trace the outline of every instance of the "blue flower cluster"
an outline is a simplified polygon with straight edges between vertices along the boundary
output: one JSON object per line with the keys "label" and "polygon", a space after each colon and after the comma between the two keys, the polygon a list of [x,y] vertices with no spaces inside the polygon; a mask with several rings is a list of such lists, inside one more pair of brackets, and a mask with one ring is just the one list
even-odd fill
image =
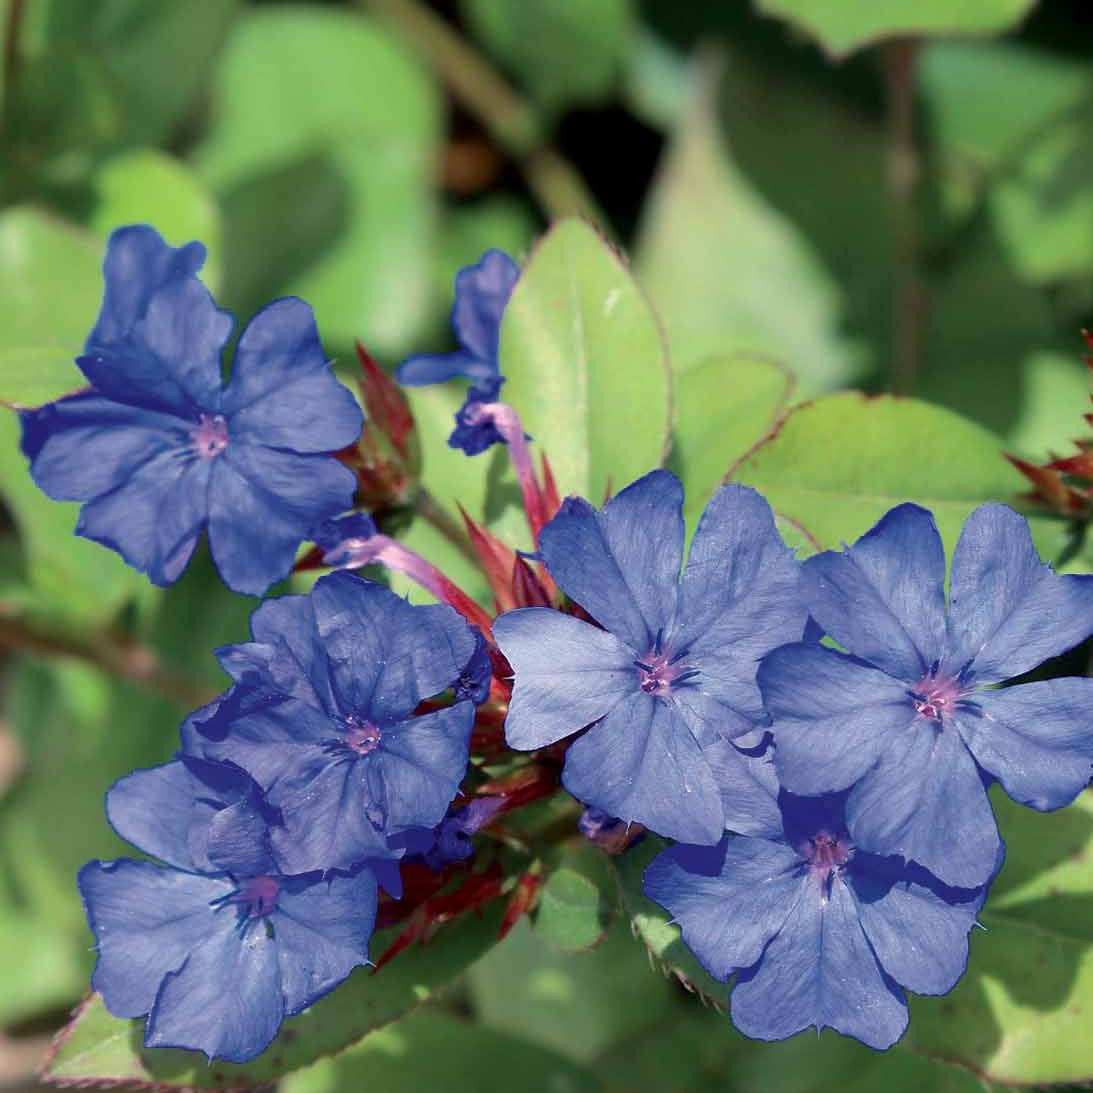
{"label": "blue flower cluster", "polygon": [[290,572],[299,544],[317,524],[351,506],[357,477],[330,454],[357,441],[364,421],[355,399],[331,374],[309,306],[294,297],[272,302],[250,321],[239,338],[228,384],[223,383],[221,356],[233,330],[233,317],[219,309],[197,275],[206,253],[198,242],[174,250],[151,227],[135,226],[117,230],[109,240],[104,266],[105,294],[98,319],[76,363],[92,387],[22,414],[23,447],[37,485],[54,499],[83,501],[76,533],[111,548],[160,586],[175,582],[185,570],[204,529],[220,576],[236,592],[259,595]]}
{"label": "blue flower cluster", "polygon": [[267,1046],[282,1022],[334,988],[367,959],[380,886],[399,896],[398,860],[415,853],[435,868],[467,856],[467,836],[490,817],[450,807],[466,771],[475,705],[457,694],[431,712],[413,716],[421,701],[456,689],[478,646],[468,625],[447,605],[413,606],[382,586],[341,571],[319,579],[312,592],[265,601],[252,615],[252,642],[219,649],[220,663],[235,681],[226,693],[185,720],[178,760],[122,778],[107,794],[107,814],[118,834],[164,865],[140,861],[90,862],[78,879],[99,954],[92,984],[113,1014],[147,1018],[146,1044],[190,1048],[235,1062],[252,1058]]}
{"label": "blue flower cluster", "polygon": [[517,610],[499,617],[493,631],[516,676],[505,732],[512,748],[532,751],[578,734],[567,747],[563,784],[584,803],[678,841],[647,868],[645,891],[671,913],[685,941],[712,976],[735,981],[731,1011],[737,1027],[750,1036],[776,1040],[810,1026],[831,1027],[880,1049],[896,1041],[908,1023],[903,989],[933,995],[950,990],[966,966],[969,931],[1004,854],[986,790],[996,780],[1013,800],[1040,809],[1058,809],[1078,796],[1093,776],[1093,678],[1070,678],[999,686],[1083,641],[1093,630],[1093,577],[1059,576],[1037,558],[1025,520],[1001,504],[985,505],[970,516],[955,551],[946,605],[944,549],[930,512],[909,503],[895,508],[853,546],[797,562],[782,543],[767,502],[752,489],[725,485],[709,501],[683,567],[682,489],[673,474],[657,470],[624,489],[601,510],[572,498],[542,531],[539,550],[554,581],[595,623],[542,607]]}

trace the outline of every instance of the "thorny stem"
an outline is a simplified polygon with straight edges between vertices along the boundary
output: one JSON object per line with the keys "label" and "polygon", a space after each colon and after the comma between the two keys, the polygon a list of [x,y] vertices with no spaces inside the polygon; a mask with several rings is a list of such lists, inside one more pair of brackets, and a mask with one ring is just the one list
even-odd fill
{"label": "thorny stem", "polygon": [[922,364],[926,299],[920,268],[920,221],[918,195],[921,163],[915,128],[917,69],[919,41],[910,38],[890,42],[882,50],[887,91],[888,123],[887,179],[894,273],[892,312],[891,386],[896,394],[907,394],[913,389]]}
{"label": "thorny stem", "polygon": [[154,651],[138,641],[120,638],[106,632],[99,632],[88,638],[50,631],[0,607],[0,650],[51,657],[64,657],[82,661],[104,672],[189,709],[203,705],[212,699],[216,692],[200,683],[177,675],[165,668]]}
{"label": "thorny stem", "polygon": [[455,547],[470,562],[477,567],[479,563],[464,527],[443,508],[436,499],[424,486],[419,486],[414,498],[413,509],[416,514],[428,523]]}
{"label": "thorny stem", "polygon": [[609,224],[578,172],[544,139],[544,123],[534,108],[470,45],[448,23],[417,0],[359,0],[365,7],[393,24],[425,58],[454,95],[516,163],[538,203],[551,218],[580,214],[606,229]]}

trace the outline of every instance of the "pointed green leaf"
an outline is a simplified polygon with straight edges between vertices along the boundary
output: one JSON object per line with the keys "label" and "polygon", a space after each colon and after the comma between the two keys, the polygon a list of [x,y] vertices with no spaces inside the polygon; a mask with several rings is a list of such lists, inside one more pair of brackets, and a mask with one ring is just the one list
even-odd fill
{"label": "pointed green leaf", "polygon": [[501,331],[501,371],[509,378],[502,396],[518,410],[537,450],[548,454],[562,493],[576,492],[599,504],[609,486],[617,490],[663,462],[669,439],[671,382],[666,352],[656,319],[621,258],[590,226],[578,220],[564,220],[555,225],[537,245],[506,308]]}
{"label": "pointed green leaf", "polygon": [[858,0],[756,0],[757,9],[765,14],[784,18],[820,42],[831,56],[839,58],[857,49],[884,39],[899,36],[978,34],[1000,33],[1011,28],[1035,6],[1037,0],[869,0],[865,4]]}
{"label": "pointed green leaf", "polygon": [[[92,996],[58,1037],[44,1070],[45,1077],[56,1084],[114,1086],[129,1083],[161,1089],[181,1088],[211,1090],[266,1084],[353,1044],[370,1032],[400,1018],[452,980],[496,942],[502,909],[496,903],[480,916],[468,915],[445,926],[427,945],[409,948],[376,974],[359,968],[342,986],[302,1014],[287,1021],[273,1044],[258,1058],[247,1064],[208,1063],[203,1055],[170,1049],[143,1049],[143,1021],[125,1021],[110,1016],[98,996]],[[380,954],[398,932],[397,928],[375,936],[371,949]]]}

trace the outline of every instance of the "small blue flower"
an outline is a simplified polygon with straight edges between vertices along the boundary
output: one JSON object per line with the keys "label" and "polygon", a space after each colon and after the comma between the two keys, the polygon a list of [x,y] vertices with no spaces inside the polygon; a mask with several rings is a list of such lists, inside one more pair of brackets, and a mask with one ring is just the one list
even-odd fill
{"label": "small blue flower", "polygon": [[848,836],[843,819],[844,794],[805,799],[782,792],[778,799],[778,820],[748,836],[725,837],[716,847],[677,845],[661,853],[644,872],[645,893],[671,913],[687,945],[712,977],[724,982],[737,975],[731,998],[732,1023],[747,1036],[764,1040],[781,1040],[811,1026],[834,1029],[881,1051],[901,1037],[908,1019],[904,989],[929,996],[949,992],[966,969],[969,934],[987,891],[947,888],[920,868],[860,851]]}
{"label": "small blue flower", "polygon": [[798,567],[777,533],[769,506],[755,490],[726,485],[713,496],[697,529],[681,581],[684,540],[681,484],[669,471],[654,471],[623,490],[599,512],[582,499],[570,498],[540,535],[540,553],[557,585],[603,627],[545,608],[524,608],[499,617],[493,635],[514,670],[514,692],[506,724],[507,742],[517,750],[536,750],[589,727],[567,750],[563,783],[575,797],[627,822],[638,822],[663,835],[692,843],[718,843],[726,826],[726,803],[752,794],[752,777],[736,744],[747,744],[766,719],[755,678],[757,662],[775,647],[802,638],[807,613],[798,595]]}
{"label": "small blue flower", "polygon": [[274,301],[255,316],[240,336],[228,385],[222,383],[221,354],[234,326],[231,316],[218,308],[196,275],[206,252],[197,242],[174,250],[150,227],[128,227],[111,235],[104,265],[105,293],[100,316],[77,363],[93,388],[22,413],[22,446],[37,485],[53,499],[84,501],[76,532],[114,550],[158,585],[172,584],[183,573],[203,531],[207,529],[212,556],[223,579],[235,591],[258,595],[290,571],[298,545],[318,522],[350,506],[356,485],[353,473],[329,454],[356,441],[364,419],[351,393],[335,379],[323,352],[310,308],[297,298]]}
{"label": "small blue flower", "polygon": [[323,550],[323,564],[333,567],[352,564],[354,550],[378,534],[378,528],[371,516],[363,512],[356,511],[349,514],[324,521],[312,534],[313,541]]}
{"label": "small blue flower", "polygon": [[499,333],[504,311],[520,273],[519,266],[507,255],[495,249],[484,253],[478,263],[460,270],[455,279],[455,298],[451,318],[452,327],[461,348],[453,353],[415,355],[402,362],[396,372],[397,381],[408,386],[430,385],[461,376],[472,381],[476,402],[491,402],[496,399],[503,382],[498,363]]}
{"label": "small blue flower", "polygon": [[466,771],[474,705],[466,700],[414,717],[419,702],[454,686],[474,653],[475,639],[463,619],[447,605],[414,606],[382,586],[343,571],[322,577],[308,596],[288,596],[262,603],[251,618],[254,642],[220,649],[221,665],[238,683],[220,699],[192,715],[182,730],[185,749],[235,763],[252,775],[283,816],[283,826],[272,829],[272,844],[282,869],[292,873],[351,868],[367,858],[389,856],[388,837],[415,826],[431,827],[441,821]]}
{"label": "small blue flower", "polygon": [[944,549],[930,512],[907,503],[894,509],[851,547],[814,556],[803,564],[802,593],[814,619],[847,653],[818,645],[792,645],[771,654],[759,669],[759,683],[772,718],[779,778],[790,792],[813,795],[850,788],[846,821],[855,844],[872,852],[916,861],[946,883],[969,888],[986,882],[999,849],[999,837],[984,783],[994,777],[1015,801],[1046,811],[1064,806],[1086,787],[1093,773],[1093,678],[1063,678],[999,688],[995,686],[1078,644],[1093,631],[1093,576],[1059,576],[1039,560],[1025,520],[1002,504],[983,505],[968,518],[954,552],[947,614]]}
{"label": "small blue flower", "polygon": [[469,627],[475,642],[474,651],[465,668],[454,685],[455,696],[457,701],[466,699],[477,705],[485,702],[489,695],[492,680],[493,668],[487,641],[477,628]]}
{"label": "small blue flower", "polygon": [[501,796],[474,798],[464,805],[451,808],[443,820],[432,829],[420,828],[405,833],[397,839],[398,846],[405,847],[408,859],[419,858],[434,871],[442,871],[448,864],[469,859],[473,854],[472,836],[492,821],[502,809],[505,802]]}
{"label": "small blue flower", "polygon": [[340,984],[354,968],[365,964],[377,908],[377,883],[368,869],[324,880],[320,875],[288,877],[273,872],[264,820],[267,807],[256,787],[237,767],[190,758],[122,778],[107,795],[108,815],[120,835],[167,865],[127,859],[89,862],[79,873],[79,885],[99,955],[91,983],[113,1015],[126,1018],[147,1017],[145,1044],[150,1047],[180,1047],[236,1062],[248,1061],[266,1048],[286,1017],[299,1013]]}

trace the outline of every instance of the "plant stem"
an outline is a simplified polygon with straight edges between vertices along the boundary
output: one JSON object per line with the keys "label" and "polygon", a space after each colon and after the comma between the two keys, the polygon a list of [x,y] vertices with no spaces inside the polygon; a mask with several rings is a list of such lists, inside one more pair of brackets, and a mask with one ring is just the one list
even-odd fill
{"label": "plant stem", "polygon": [[921,234],[918,188],[921,175],[921,162],[915,127],[916,94],[919,41],[910,38],[890,42],[882,51],[887,89],[888,131],[887,180],[893,261],[891,387],[896,394],[907,394],[913,389],[922,365],[926,303],[924,287],[919,265]]}
{"label": "plant stem", "polygon": [[544,212],[552,218],[581,214],[606,230],[608,223],[577,170],[548,143],[544,134],[545,126],[533,104],[525,99],[451,26],[419,0],[359,0],[365,7],[394,26],[406,37],[448,87],[455,98],[478,120],[495,142],[512,157]]}
{"label": "plant stem", "polygon": [[103,631],[86,638],[51,631],[20,616],[0,609],[0,650],[50,657],[64,657],[85,662],[107,674],[126,681],[169,701],[190,709],[205,704],[217,693],[204,684],[176,675],[164,667],[156,653],[142,643]]}
{"label": "plant stem", "polygon": [[474,550],[463,526],[443,508],[432,494],[423,486],[419,486],[414,500],[413,509],[416,514],[428,523],[458,549],[463,556],[477,568],[481,563]]}
{"label": "plant stem", "polygon": [[2,69],[2,87],[0,87],[0,107],[5,115],[9,107],[10,98],[13,92],[20,61],[19,40],[24,11],[24,0],[9,0],[3,35],[3,53],[0,62]]}

